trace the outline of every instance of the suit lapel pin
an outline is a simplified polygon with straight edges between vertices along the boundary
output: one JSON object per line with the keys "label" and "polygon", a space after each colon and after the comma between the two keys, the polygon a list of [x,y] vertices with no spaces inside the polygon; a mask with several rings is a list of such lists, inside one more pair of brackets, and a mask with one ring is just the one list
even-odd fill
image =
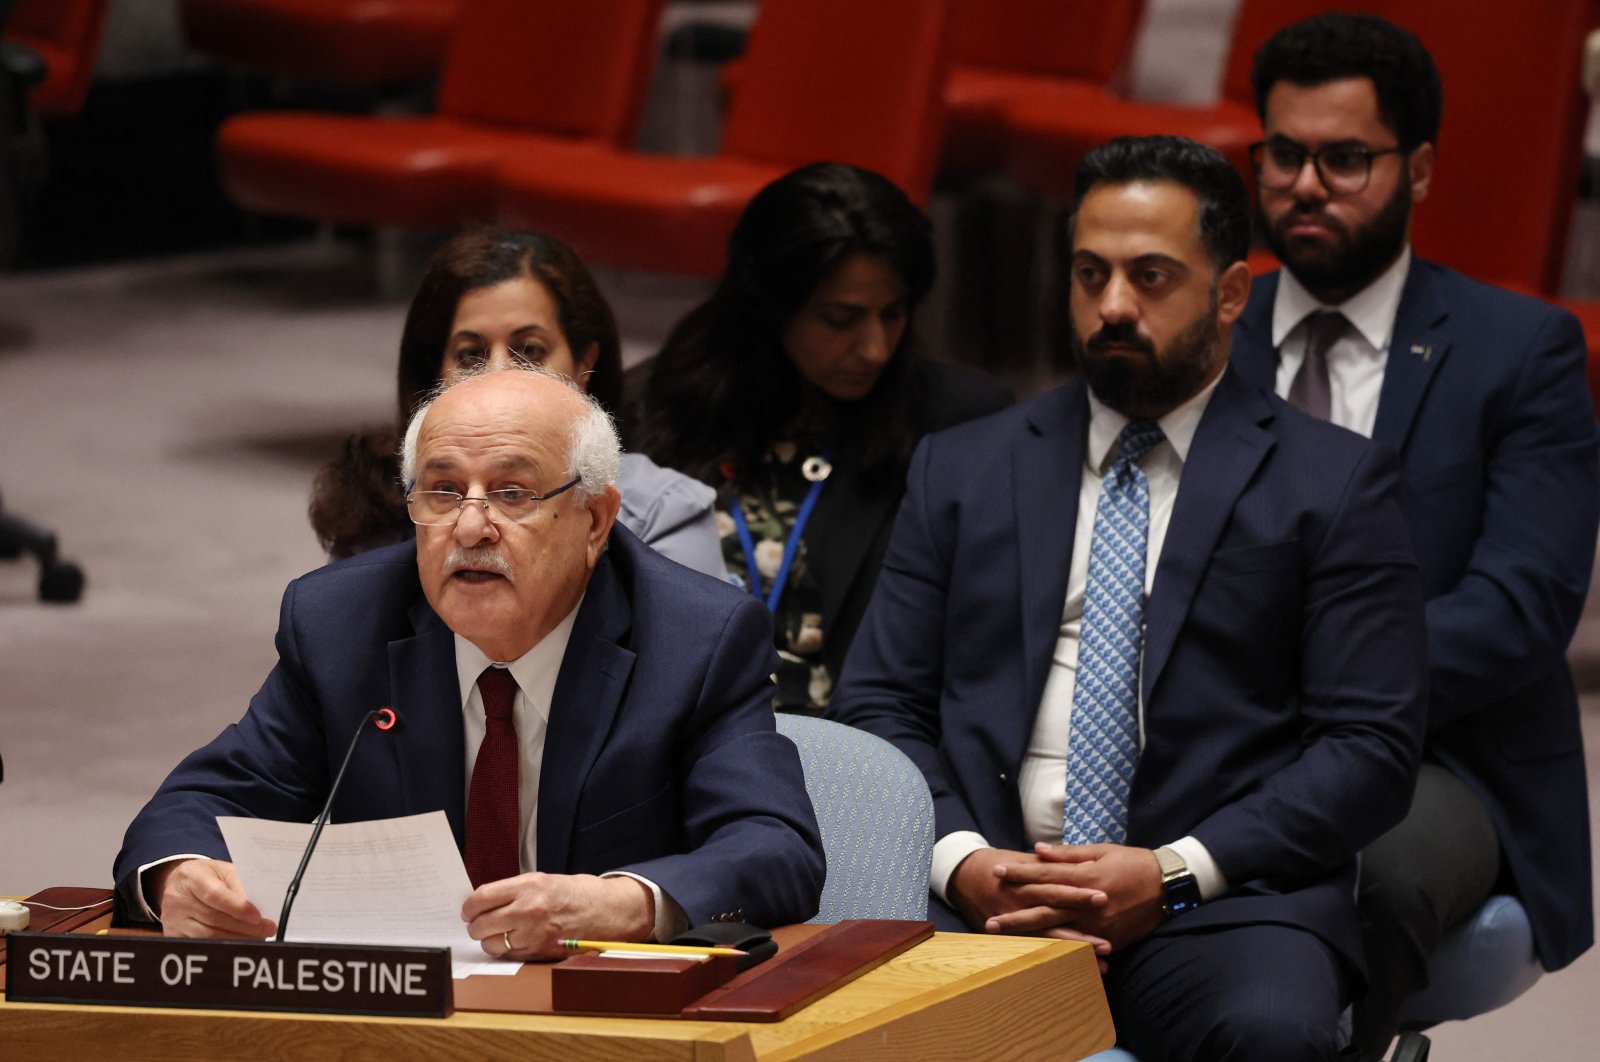
{"label": "suit lapel pin", "polygon": [[1431,360],[1433,349],[1431,345],[1412,344],[1410,348],[1412,353],[1421,357],[1426,362]]}

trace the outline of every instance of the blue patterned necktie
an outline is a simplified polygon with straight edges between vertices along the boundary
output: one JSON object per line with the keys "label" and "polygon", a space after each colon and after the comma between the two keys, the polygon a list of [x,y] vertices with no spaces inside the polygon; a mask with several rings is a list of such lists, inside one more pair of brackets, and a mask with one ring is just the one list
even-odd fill
{"label": "blue patterned necktie", "polygon": [[1138,757],[1138,706],[1149,511],[1149,483],[1138,463],[1165,437],[1153,422],[1130,422],[1120,435],[1120,455],[1105,476],[1094,522],[1071,717],[1063,838],[1066,844],[1124,843],[1127,832],[1129,794]]}

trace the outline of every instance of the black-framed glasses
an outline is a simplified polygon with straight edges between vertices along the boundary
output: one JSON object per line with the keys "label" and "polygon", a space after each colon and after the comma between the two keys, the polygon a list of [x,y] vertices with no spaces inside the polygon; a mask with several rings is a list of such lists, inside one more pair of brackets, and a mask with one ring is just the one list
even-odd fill
{"label": "black-framed glasses", "polygon": [[1365,189],[1370,180],[1373,159],[1386,155],[1403,153],[1400,147],[1375,149],[1353,144],[1334,144],[1312,151],[1290,139],[1276,137],[1249,145],[1249,156],[1259,184],[1264,188],[1281,191],[1293,187],[1309,158],[1323,186],[1332,194],[1356,194]]}
{"label": "black-framed glasses", "polygon": [[409,491],[406,496],[408,513],[415,524],[422,526],[442,526],[456,523],[467,502],[480,504],[486,519],[500,518],[513,523],[523,523],[533,518],[537,511],[538,503],[566,492],[581,482],[581,477],[576,477],[566,483],[544,494],[520,488],[510,488],[488,491],[481,497],[465,496],[455,491]]}

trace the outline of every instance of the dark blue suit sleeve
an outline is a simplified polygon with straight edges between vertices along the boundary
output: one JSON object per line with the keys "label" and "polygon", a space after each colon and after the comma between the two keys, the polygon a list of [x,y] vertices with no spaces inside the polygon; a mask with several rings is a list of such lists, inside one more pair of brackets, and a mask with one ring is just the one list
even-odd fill
{"label": "dark blue suit sleeve", "polygon": [[1298,710],[1302,728],[1300,751],[1289,762],[1265,775],[1257,787],[1203,819],[1193,831],[1234,886],[1257,878],[1314,880],[1344,862],[1403,817],[1409,805],[1425,727],[1426,682],[1422,590],[1398,496],[1398,469],[1387,450],[1367,449],[1359,460],[1302,576],[1302,619]]}
{"label": "dark blue suit sleeve", "polygon": [[943,663],[951,550],[929,508],[928,476],[935,439],[926,437],[918,446],[910,466],[906,490],[869,608],[852,644],[830,712],[838,721],[866,730],[891,742],[916,763],[928,783],[935,803],[936,836],[979,828],[969,807],[951,783],[940,754]]}
{"label": "dark blue suit sleeve", "polygon": [[1486,488],[1481,530],[1465,572],[1455,586],[1427,603],[1431,681],[1430,728],[1438,729],[1503,700],[1523,685],[1561,665],[1580,616],[1591,575],[1600,510],[1600,483],[1595,420],[1585,376],[1586,351],[1580,326],[1570,314],[1552,309],[1542,314],[1509,409],[1503,413],[1508,426],[1486,457]]}
{"label": "dark blue suit sleeve", "polygon": [[683,908],[692,926],[729,911],[730,897],[736,897],[750,923],[769,926],[803,922],[816,915],[826,872],[820,835],[795,746],[775,730],[770,676],[776,665],[769,616],[761,603],[747,596],[729,615],[717,638],[695,707],[685,720],[678,765],[684,852],[618,867],[655,882]]}

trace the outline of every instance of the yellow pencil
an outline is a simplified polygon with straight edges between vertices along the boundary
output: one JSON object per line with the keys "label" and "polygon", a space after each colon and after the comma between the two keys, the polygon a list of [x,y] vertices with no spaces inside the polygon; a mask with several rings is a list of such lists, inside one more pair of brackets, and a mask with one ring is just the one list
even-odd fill
{"label": "yellow pencil", "polygon": [[560,942],[563,947],[569,950],[629,951],[668,954],[704,956],[717,955],[743,957],[748,953],[735,949],[722,947],[621,942],[567,939]]}

